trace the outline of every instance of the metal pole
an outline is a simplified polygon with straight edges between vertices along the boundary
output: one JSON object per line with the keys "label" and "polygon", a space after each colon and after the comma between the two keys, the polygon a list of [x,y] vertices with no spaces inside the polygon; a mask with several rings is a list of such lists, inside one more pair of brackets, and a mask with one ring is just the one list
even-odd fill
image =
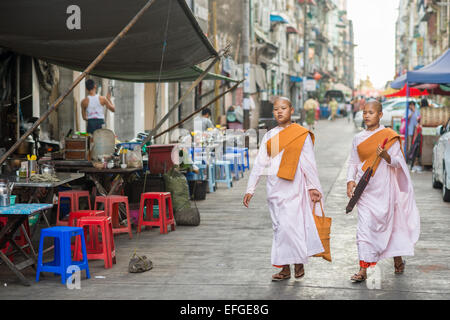
{"label": "metal pole", "polygon": [[[217,1],[215,0],[213,2],[213,26],[214,46],[217,51],[218,49],[217,28]],[[220,102],[218,99],[215,104],[215,121],[216,125],[219,122],[221,113]],[[214,83],[214,91],[216,96],[219,95],[220,82],[221,81],[217,80]],[[220,66],[218,61],[215,66],[215,74],[219,74],[220,70]]]}
{"label": "metal pole", "polygon": [[408,133],[408,129],[409,105],[409,84],[407,81],[406,86],[406,110],[405,129],[405,142],[404,151],[405,157],[407,157],[408,145],[408,138],[409,138]]}
{"label": "metal pole", "polygon": [[249,8],[250,10],[249,0],[243,0],[243,27],[242,36],[243,64],[244,78],[245,76],[244,86],[243,107],[244,117],[244,121],[243,125],[244,129],[249,129],[250,123],[249,117],[250,105],[250,63],[249,59],[250,53],[250,33]]}
{"label": "metal pole", "polygon": [[58,98],[55,102],[33,125],[0,159],[0,165],[8,158],[29,135],[52,113],[72,91],[86,76],[106,55],[124,36],[129,30],[138,20],[144,13],[156,0],[149,0],[146,4],[127,25],[114,39],[97,57],[77,78],[72,84],[69,89]]}
{"label": "metal pole", "polygon": [[18,141],[20,138],[20,59],[21,61],[20,55],[17,56],[16,65],[16,118],[17,116],[16,123],[16,140]]}
{"label": "metal pole", "polygon": [[[306,88],[307,74],[307,70],[308,64],[307,66],[308,56],[309,46],[308,39],[308,35],[307,14],[307,3],[305,0],[303,5],[304,21],[304,66],[302,84],[302,93],[301,106],[300,110],[302,116],[304,112],[303,107],[306,100],[306,95],[307,93]],[[303,115],[301,120],[303,121]]]}

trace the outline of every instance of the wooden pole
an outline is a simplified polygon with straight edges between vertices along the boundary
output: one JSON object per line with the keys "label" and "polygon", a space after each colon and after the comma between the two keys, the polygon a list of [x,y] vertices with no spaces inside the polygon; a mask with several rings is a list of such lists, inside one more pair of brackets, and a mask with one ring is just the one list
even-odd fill
{"label": "wooden pole", "polygon": [[145,12],[156,0],[149,0],[146,4],[127,25],[114,39],[97,57],[77,78],[72,84],[55,102],[33,125],[0,159],[0,165],[8,158],[29,135],[51,114],[73,90],[77,86],[81,80],[85,78],[87,74],[93,70],[97,65],[106,55],[118,42],[123,37]]}
{"label": "wooden pole", "polygon": [[240,80],[242,81],[237,82],[234,86],[229,89],[216,97],[208,103],[199,109],[194,112],[190,115],[181,121],[162,132],[153,137],[157,138],[170,131],[185,122],[191,118],[196,114],[200,112],[217,101],[228,93],[236,89],[244,80]]}

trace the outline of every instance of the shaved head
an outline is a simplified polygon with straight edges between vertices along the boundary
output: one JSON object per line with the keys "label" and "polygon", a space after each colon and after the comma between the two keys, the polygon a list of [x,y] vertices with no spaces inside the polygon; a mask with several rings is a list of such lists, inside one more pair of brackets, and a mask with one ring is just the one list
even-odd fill
{"label": "shaved head", "polygon": [[293,108],[292,107],[292,103],[289,98],[281,96],[277,96],[279,97],[276,97],[274,101],[274,105],[275,105],[277,101],[284,101],[288,103],[289,107]]}
{"label": "shaved head", "polygon": [[372,106],[376,108],[377,112],[381,113],[382,111],[382,104],[380,102],[376,101],[370,101],[366,103],[365,106]]}

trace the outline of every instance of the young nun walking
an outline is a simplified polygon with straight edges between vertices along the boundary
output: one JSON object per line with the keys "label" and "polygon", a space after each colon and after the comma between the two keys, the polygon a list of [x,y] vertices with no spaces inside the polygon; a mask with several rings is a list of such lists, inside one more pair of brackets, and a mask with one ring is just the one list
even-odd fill
{"label": "young nun walking", "polygon": [[[395,274],[404,273],[405,263],[401,256],[414,256],[414,245],[418,241],[420,230],[420,219],[414,196],[413,188],[410,176],[401,147],[400,136],[394,131],[379,124],[382,115],[382,105],[376,101],[366,103],[363,109],[363,118],[367,129],[354,136],[348,168],[347,181],[347,194],[349,198],[353,196],[354,189],[368,167],[372,165],[378,154],[380,158],[374,167],[374,173],[357,203],[358,213],[357,235],[356,239],[361,270],[350,278],[355,282],[361,282],[367,279],[367,268],[375,266],[377,262],[384,258],[394,257]],[[386,138],[388,142],[383,150],[381,146]]]}
{"label": "young nun walking", "polygon": [[273,112],[278,126],[267,132],[263,138],[249,178],[247,189],[243,202],[247,208],[249,204],[261,175],[267,175],[267,199],[272,221],[273,231],[273,241],[271,259],[272,265],[283,270],[271,276],[273,281],[288,280],[291,276],[290,264],[294,264],[295,278],[301,278],[305,275],[304,266],[309,257],[324,251],[314,220],[312,210],[313,205],[322,200],[322,192],[317,170],[313,148],[314,135],[306,129],[299,125],[291,122],[291,117],[294,111],[290,100],[280,96],[274,103]]}

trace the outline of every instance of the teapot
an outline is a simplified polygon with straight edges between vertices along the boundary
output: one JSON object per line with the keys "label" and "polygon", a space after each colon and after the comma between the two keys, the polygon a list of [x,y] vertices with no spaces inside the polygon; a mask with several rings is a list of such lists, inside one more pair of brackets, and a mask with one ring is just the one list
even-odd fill
{"label": "teapot", "polygon": [[14,183],[10,183],[6,180],[4,179],[0,179],[0,207],[10,206],[10,197],[12,190],[14,186]]}

